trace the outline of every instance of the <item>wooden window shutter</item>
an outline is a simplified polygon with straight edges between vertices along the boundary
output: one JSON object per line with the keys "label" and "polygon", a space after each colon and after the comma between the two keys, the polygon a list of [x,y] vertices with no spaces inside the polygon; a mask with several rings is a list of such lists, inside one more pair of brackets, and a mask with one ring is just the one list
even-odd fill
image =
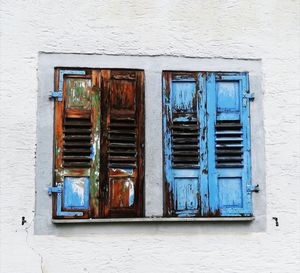
{"label": "wooden window shutter", "polygon": [[55,86],[58,98],[55,102],[55,125],[54,140],[55,144],[54,175],[54,184],[50,191],[55,192],[53,195],[53,218],[92,218],[99,217],[100,213],[99,198],[99,166],[99,132],[100,126],[99,119],[100,115],[99,106],[99,73],[86,69],[56,69],[55,74]]}
{"label": "wooden window shutter", "polygon": [[204,109],[206,102],[205,90],[203,83],[204,78],[201,73],[185,72],[163,72],[163,104],[164,156],[164,171],[165,199],[164,216],[199,216],[206,213],[208,206],[208,199],[206,194],[207,180],[207,159],[205,130],[206,124],[205,113]]}
{"label": "wooden window shutter", "polygon": [[247,73],[209,73],[207,83],[208,100],[207,100],[209,121],[208,122],[208,141],[209,163],[209,202],[211,215],[220,216],[252,216],[251,190],[251,171],[250,148],[250,122],[249,99],[250,98],[249,91],[248,77]]}
{"label": "wooden window shutter", "polygon": [[52,93],[58,98],[55,103],[55,166],[53,187],[49,188],[49,192],[54,192],[53,197],[53,218],[91,218],[114,217],[138,217],[143,216],[144,167],[144,75],[142,71],[126,70],[71,69],[70,69],[55,69],[55,87],[57,91]]}
{"label": "wooden window shutter", "polygon": [[101,105],[101,160],[100,166],[101,180],[101,195],[103,199],[102,214],[106,217],[136,217],[143,216],[144,167],[144,75],[143,71],[126,70],[101,70],[101,77],[102,100]]}

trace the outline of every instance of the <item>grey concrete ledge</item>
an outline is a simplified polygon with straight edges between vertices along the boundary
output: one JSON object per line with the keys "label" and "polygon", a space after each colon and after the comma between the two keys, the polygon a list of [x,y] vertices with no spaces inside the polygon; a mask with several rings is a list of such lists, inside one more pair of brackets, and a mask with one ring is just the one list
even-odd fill
{"label": "grey concrete ledge", "polygon": [[162,223],[166,222],[170,223],[171,222],[240,222],[251,221],[255,220],[255,217],[207,217],[189,218],[167,217],[169,218],[159,217],[146,217],[142,218],[121,218],[99,219],[52,219],[52,223],[59,224],[63,224],[86,223],[137,223],[135,222],[144,223],[149,223],[158,222]]}

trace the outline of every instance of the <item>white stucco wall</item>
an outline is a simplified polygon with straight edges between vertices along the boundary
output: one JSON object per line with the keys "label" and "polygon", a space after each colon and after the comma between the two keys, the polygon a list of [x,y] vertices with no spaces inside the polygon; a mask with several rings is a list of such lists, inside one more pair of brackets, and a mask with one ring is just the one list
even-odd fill
{"label": "white stucco wall", "polygon": [[[173,1],[125,1],[82,1],[40,0],[14,1],[0,0],[0,21],[1,35],[0,39],[1,115],[0,177],[1,181],[0,203],[1,239],[0,273],[23,273],[134,272],[296,272],[299,266],[300,252],[300,231],[299,140],[300,135],[299,116],[300,112],[299,83],[299,18],[299,1],[236,1],[231,0],[221,1]],[[39,52],[112,54],[123,55],[164,55],[215,58],[261,59],[264,97],[263,106],[265,131],[266,169],[267,227],[263,232],[202,233],[194,227],[192,233],[176,232],[169,233],[160,227],[136,228],[134,233],[112,228],[96,234],[87,226],[86,233],[59,236],[33,235],[35,200],[35,161],[37,94],[38,87],[37,72]],[[280,227],[276,227],[272,217],[278,217]],[[26,216],[27,224],[21,225],[21,216]]]}

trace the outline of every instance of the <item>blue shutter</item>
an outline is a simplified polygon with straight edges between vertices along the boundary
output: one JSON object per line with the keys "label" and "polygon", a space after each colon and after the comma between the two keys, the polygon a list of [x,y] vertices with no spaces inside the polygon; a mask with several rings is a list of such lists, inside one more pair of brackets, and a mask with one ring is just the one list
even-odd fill
{"label": "blue shutter", "polygon": [[247,73],[209,73],[207,80],[208,135],[209,184],[209,203],[211,216],[248,216],[252,215],[251,191],[251,171],[250,148],[250,122],[248,77]]}
{"label": "blue shutter", "polygon": [[195,73],[163,72],[163,115],[164,145],[164,173],[165,195],[165,216],[195,216],[204,214],[208,209],[207,186],[207,159],[205,129],[205,98],[204,81],[201,74]]}

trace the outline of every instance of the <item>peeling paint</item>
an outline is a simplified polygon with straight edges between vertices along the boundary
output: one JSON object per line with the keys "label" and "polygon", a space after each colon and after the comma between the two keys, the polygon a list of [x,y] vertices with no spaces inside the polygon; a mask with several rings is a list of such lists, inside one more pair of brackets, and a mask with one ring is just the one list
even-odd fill
{"label": "peeling paint", "polygon": [[[250,147],[249,134],[249,103],[243,104],[242,99],[249,90],[247,73],[163,72],[163,119],[164,141],[164,180],[170,187],[165,187],[169,192],[165,194],[165,203],[167,216],[173,215],[196,216],[203,216],[209,213],[221,216],[248,216],[252,214],[251,194],[246,193],[247,184],[251,175]],[[193,122],[199,124],[199,131],[195,131],[197,127],[192,127]],[[202,152],[200,154],[196,152],[196,148]]]}

